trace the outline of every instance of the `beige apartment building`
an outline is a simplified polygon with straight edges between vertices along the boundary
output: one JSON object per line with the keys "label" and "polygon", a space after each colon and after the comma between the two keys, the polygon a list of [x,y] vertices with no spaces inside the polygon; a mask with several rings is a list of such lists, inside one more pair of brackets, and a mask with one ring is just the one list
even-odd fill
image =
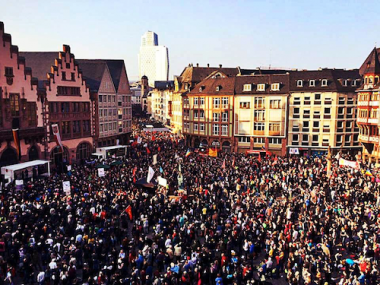
{"label": "beige apartment building", "polygon": [[289,113],[288,152],[313,155],[320,155],[325,153],[330,145],[333,153],[337,153],[341,149],[354,153],[360,150],[358,138],[359,130],[356,124],[356,117],[357,95],[354,90],[360,85],[360,76],[358,70],[328,69],[322,69],[313,71],[294,71],[290,72],[290,86]]}
{"label": "beige apartment building", "polygon": [[275,154],[286,155],[287,114],[288,110],[289,84],[289,74],[275,74],[271,75],[267,75],[237,76],[235,80],[234,113],[234,139],[235,151],[241,152],[245,152],[249,150],[265,150]]}

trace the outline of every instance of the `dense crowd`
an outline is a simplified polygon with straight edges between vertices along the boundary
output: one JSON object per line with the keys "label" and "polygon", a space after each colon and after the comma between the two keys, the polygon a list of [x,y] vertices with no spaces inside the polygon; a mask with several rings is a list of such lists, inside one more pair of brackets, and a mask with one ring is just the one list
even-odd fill
{"label": "dense crowd", "polygon": [[[334,161],[331,179],[327,177],[326,158],[268,156],[262,159],[237,153],[220,153],[218,158],[201,155],[194,152],[186,156],[186,142],[180,137],[168,132],[144,132],[139,124],[134,124],[134,141],[125,158],[112,157],[100,163],[111,165],[114,160],[122,161],[105,171],[105,177],[99,177],[95,164],[72,165],[71,170],[60,174],[54,172],[47,178],[25,180],[25,190],[18,190],[13,183],[1,192],[0,259],[0,284],[147,284],[220,284],[333,284],[378,284],[378,262],[380,255],[380,199],[378,181],[375,175],[348,168],[338,168]],[[150,185],[145,182],[149,166],[156,171]],[[64,194],[61,181],[71,181],[71,193]],[[156,185],[158,175],[167,180],[167,186]],[[153,157],[157,153],[157,163],[153,165]],[[126,211],[129,205],[132,212]]]}

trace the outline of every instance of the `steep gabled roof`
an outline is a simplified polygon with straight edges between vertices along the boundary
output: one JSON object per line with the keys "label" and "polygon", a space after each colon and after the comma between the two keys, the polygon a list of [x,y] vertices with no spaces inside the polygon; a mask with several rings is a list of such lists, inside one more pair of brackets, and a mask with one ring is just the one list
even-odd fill
{"label": "steep gabled roof", "polygon": [[234,68],[212,67],[199,67],[189,66],[184,69],[180,76],[181,76],[182,82],[187,82],[198,83],[204,79],[213,72],[216,71],[220,71],[224,73],[228,76],[235,76],[239,73],[239,69],[238,68]]}
{"label": "steep gabled roof", "polygon": [[[266,74],[268,75],[263,75],[241,76],[237,76],[235,82],[235,94],[264,94],[289,94],[289,74]],[[279,83],[280,85],[278,91],[271,90],[271,83]],[[244,84],[253,84],[251,91],[244,91]],[[265,91],[257,91],[257,84],[265,84]]]}
{"label": "steep gabled roof", "polygon": [[124,60],[105,60],[105,61],[107,64],[113,81],[115,86],[115,89],[118,90],[119,88],[120,79],[122,75],[121,74],[123,70],[124,62]]}
{"label": "steep gabled roof", "polygon": [[[234,95],[234,86],[236,77],[235,76],[231,77],[218,77],[212,76],[212,75],[217,73],[217,71],[214,71],[216,72],[209,76],[205,79],[196,85],[192,91],[188,94],[194,95],[197,94],[197,95],[201,94],[210,95]],[[219,90],[217,92],[217,86]]]}
{"label": "steep gabled roof", "polygon": [[47,80],[47,73],[51,73],[51,66],[55,64],[55,59],[59,58],[59,52],[57,51],[55,52],[19,52],[19,55],[25,58],[26,64],[26,66],[30,67],[32,70],[32,76],[37,78],[40,80]]}
{"label": "steep gabled roof", "polygon": [[365,74],[380,74],[380,48],[374,48],[368,56],[361,66],[359,70],[360,75],[362,76]]}
{"label": "steep gabled roof", "polygon": [[90,90],[93,91],[97,92],[99,90],[102,78],[104,73],[107,66],[106,62],[99,60],[98,60],[77,59],[76,61],[79,65],[79,69],[82,71],[83,77],[86,81],[86,83],[90,86]]}

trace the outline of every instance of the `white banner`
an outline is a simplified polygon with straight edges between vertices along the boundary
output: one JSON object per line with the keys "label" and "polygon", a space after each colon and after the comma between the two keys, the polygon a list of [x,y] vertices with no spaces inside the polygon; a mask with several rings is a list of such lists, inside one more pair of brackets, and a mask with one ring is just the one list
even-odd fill
{"label": "white banner", "polygon": [[155,172],[154,173],[153,167],[152,169],[149,165],[148,175],[147,178],[147,182],[150,183],[150,181],[151,181],[153,177]]}
{"label": "white banner", "polygon": [[71,171],[72,167],[71,169],[71,165],[67,165],[67,171]]}
{"label": "white banner", "polygon": [[59,145],[60,146],[62,151],[64,150],[63,147],[60,135],[59,128],[57,124],[53,124],[51,125],[53,133],[53,134],[55,137],[57,145]]}
{"label": "white banner", "polygon": [[157,154],[153,155],[153,165],[156,165],[157,163]]}
{"label": "white banner", "polygon": [[167,180],[166,179],[161,177],[160,175],[158,178],[158,184],[165,187],[167,186]]}
{"label": "white banner", "polygon": [[289,148],[289,154],[299,154],[299,148]]}
{"label": "white banner", "polygon": [[104,168],[98,168],[98,176],[100,177],[104,177],[105,176],[105,172]]}
{"label": "white banner", "polygon": [[137,143],[140,144],[142,142],[142,138],[140,137],[137,138]]}
{"label": "white banner", "polygon": [[71,194],[71,190],[70,181],[65,181],[61,182],[63,183],[63,190],[66,194],[67,196]]}
{"label": "white banner", "polygon": [[352,161],[346,160],[342,158],[340,158],[339,161],[339,166],[344,166],[351,167],[355,169],[359,169],[360,167],[359,168],[359,163],[356,161]]}
{"label": "white banner", "polygon": [[16,186],[21,185],[25,184],[24,183],[23,180],[16,180],[15,183]]}

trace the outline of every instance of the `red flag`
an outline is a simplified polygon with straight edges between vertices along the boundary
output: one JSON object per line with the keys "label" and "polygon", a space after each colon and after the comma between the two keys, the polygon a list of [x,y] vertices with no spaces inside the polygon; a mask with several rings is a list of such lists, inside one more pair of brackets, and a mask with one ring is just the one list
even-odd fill
{"label": "red flag", "polygon": [[155,136],[153,134],[152,139],[152,141],[155,141]]}
{"label": "red flag", "polygon": [[137,167],[136,165],[133,170],[133,176],[135,176],[136,175]]}
{"label": "red flag", "polygon": [[235,157],[233,157],[233,159],[232,166],[235,167]]}
{"label": "red flag", "polygon": [[136,183],[136,177],[134,175],[133,179],[133,183]]}
{"label": "red flag", "polygon": [[259,153],[258,161],[261,163],[262,162],[261,155]]}
{"label": "red flag", "polygon": [[146,148],[147,154],[150,154],[151,152],[147,146]]}
{"label": "red flag", "polygon": [[224,169],[226,168],[226,163],[225,158],[222,165],[223,170]]}
{"label": "red flag", "polygon": [[158,148],[159,153],[161,150],[160,145]]}
{"label": "red flag", "polygon": [[126,209],[125,211],[129,216],[129,217],[131,221],[133,217],[132,214],[132,209],[130,204]]}

